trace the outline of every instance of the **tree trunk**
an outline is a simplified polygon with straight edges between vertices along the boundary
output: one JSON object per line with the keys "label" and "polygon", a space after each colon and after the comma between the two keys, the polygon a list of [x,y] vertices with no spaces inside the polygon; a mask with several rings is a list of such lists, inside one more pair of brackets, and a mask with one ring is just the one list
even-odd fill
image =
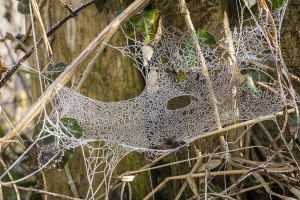
{"label": "tree trunk", "polygon": [[[281,36],[281,48],[284,59],[285,62],[289,69],[289,72],[294,74],[299,77],[300,75],[299,67],[300,59],[300,28],[300,24],[298,23],[300,19],[299,11],[300,3],[299,1],[289,1],[285,15],[282,25]],[[300,86],[298,82],[293,82],[293,85],[299,94],[300,90]]]}

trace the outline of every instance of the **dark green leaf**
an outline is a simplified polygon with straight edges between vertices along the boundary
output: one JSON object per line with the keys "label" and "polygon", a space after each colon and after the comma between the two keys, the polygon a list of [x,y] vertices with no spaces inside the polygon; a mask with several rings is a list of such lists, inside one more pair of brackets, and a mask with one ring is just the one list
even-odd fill
{"label": "dark green leaf", "polygon": [[145,39],[144,43],[147,44],[150,42],[150,41],[155,35],[157,28],[159,16],[159,13],[157,9],[153,9],[145,12],[144,13],[135,15],[126,23],[128,35],[131,36],[133,36],[135,32],[142,33],[145,35]]}
{"label": "dark green leaf", "polygon": [[[259,183],[253,175],[252,175],[248,177],[243,181],[243,183],[246,187],[247,188],[252,187],[258,185],[259,185]],[[261,189],[256,189],[255,192],[260,193]]]}
{"label": "dark green leaf", "polygon": [[215,37],[211,34],[208,32],[204,30],[197,30],[196,33],[201,46],[206,45],[215,45],[216,43]]}
{"label": "dark green leaf", "polygon": [[115,14],[120,15],[124,10],[125,9],[120,9],[116,11]]}
{"label": "dark green leaf", "polygon": [[184,82],[185,78],[185,74],[181,71],[180,71],[177,76],[180,82]]}
{"label": "dark green leaf", "polygon": [[[50,133],[54,131],[54,129],[48,121],[46,122],[42,121],[35,125],[33,134],[32,138],[35,140],[37,140],[38,139],[37,143],[40,147],[48,145],[53,144],[55,143],[57,138],[53,135]],[[42,137],[46,137],[42,139],[39,139],[42,138]]]}
{"label": "dark green leaf", "polygon": [[67,135],[71,137],[72,136],[73,136],[78,139],[79,138],[83,135],[83,131],[80,125],[76,119],[74,118],[62,118],[60,121],[60,126],[62,131]]}
{"label": "dark green leaf", "polygon": [[74,153],[74,150],[72,149],[66,149],[64,153],[64,155],[61,160],[61,161],[57,163],[57,167],[60,169],[63,169],[64,167],[67,163],[70,158],[73,157]]}
{"label": "dark green leaf", "polygon": [[[192,39],[188,38],[184,43],[184,47],[183,48],[181,58],[182,56],[181,63],[182,61],[180,70],[186,70],[195,65],[195,61],[197,60],[197,56]],[[199,43],[201,47],[212,47],[216,45],[217,44],[216,40],[214,36],[208,32],[204,30],[197,30],[196,33]]]}
{"label": "dark green leaf", "polygon": [[50,75],[54,75],[57,76],[66,69],[68,65],[62,62],[58,62],[58,63],[49,67],[48,71]]}
{"label": "dark green leaf", "polygon": [[271,0],[273,7],[277,8],[281,8],[285,2],[285,0]]}
{"label": "dark green leaf", "polygon": [[18,4],[17,10],[21,13],[24,14],[30,14],[29,4],[29,0],[20,0]]}
{"label": "dark green leaf", "polygon": [[[51,133],[58,131],[60,131],[55,128],[54,124],[53,127],[47,120],[44,124],[44,121],[41,121],[35,126],[33,134],[33,139],[36,140],[38,139],[37,143],[40,147],[56,143],[58,139],[55,135],[51,135]],[[61,118],[59,124],[60,128],[63,132],[65,134],[70,137],[80,138],[83,134],[83,131],[77,120],[74,118]],[[39,139],[43,137],[46,136],[45,138],[41,139]],[[39,134],[41,136],[38,138]]]}
{"label": "dark green leaf", "polygon": [[248,74],[252,76],[254,80],[258,80],[262,82],[266,82],[270,81],[270,77],[268,76],[266,72],[258,71],[260,70],[250,69],[246,69],[242,71],[242,73],[243,75]]}

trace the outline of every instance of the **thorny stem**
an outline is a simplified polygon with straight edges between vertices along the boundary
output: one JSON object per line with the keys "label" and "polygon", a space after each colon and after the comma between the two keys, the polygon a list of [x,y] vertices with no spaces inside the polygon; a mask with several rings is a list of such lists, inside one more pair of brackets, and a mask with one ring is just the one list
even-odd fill
{"label": "thorny stem", "polygon": [[[15,72],[21,65],[21,63],[31,56],[31,54],[35,52],[36,48],[38,48],[44,41],[43,37],[42,39],[41,37],[36,44],[28,51],[25,54],[17,63],[12,66],[10,70],[0,82],[0,88],[8,81]],[[75,17],[74,15],[70,14],[67,16],[52,27],[47,33],[47,37],[51,36],[55,31],[71,18]],[[80,14],[82,10],[89,6],[93,4],[96,0],[91,0],[89,1],[76,9],[72,12],[76,14],[76,16]]]}

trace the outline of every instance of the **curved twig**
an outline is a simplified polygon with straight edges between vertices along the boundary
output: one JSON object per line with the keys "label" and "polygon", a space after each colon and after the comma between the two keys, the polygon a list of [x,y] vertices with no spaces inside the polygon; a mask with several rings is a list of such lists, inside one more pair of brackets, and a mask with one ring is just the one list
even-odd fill
{"label": "curved twig", "polygon": [[[0,82],[0,88],[6,83],[20,66],[22,62],[23,62],[28,58],[32,55],[31,54],[35,52],[36,48],[38,48],[42,43],[43,45],[44,39],[42,38],[40,38],[37,43],[37,44],[30,48],[22,58],[15,64],[12,67],[2,80]],[[82,10],[91,5],[98,0],[90,0],[90,1],[75,9],[74,9],[72,14],[70,14],[53,26],[47,33],[47,37],[49,37],[60,27],[66,22],[70,19],[75,17],[79,15],[80,14]]]}

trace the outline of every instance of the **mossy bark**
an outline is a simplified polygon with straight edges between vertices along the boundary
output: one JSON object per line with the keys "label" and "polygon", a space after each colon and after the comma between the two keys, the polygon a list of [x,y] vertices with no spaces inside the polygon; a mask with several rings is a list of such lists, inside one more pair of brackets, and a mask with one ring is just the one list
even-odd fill
{"label": "mossy bark", "polygon": [[[282,25],[281,34],[281,41],[280,39],[282,53],[285,62],[289,70],[289,72],[295,74],[296,76],[300,77],[300,65],[299,67],[300,59],[300,22],[299,24],[300,18],[300,1],[289,1],[285,15]],[[298,82],[293,82],[293,85],[295,89],[296,89],[299,94],[300,91],[300,83]]]}

